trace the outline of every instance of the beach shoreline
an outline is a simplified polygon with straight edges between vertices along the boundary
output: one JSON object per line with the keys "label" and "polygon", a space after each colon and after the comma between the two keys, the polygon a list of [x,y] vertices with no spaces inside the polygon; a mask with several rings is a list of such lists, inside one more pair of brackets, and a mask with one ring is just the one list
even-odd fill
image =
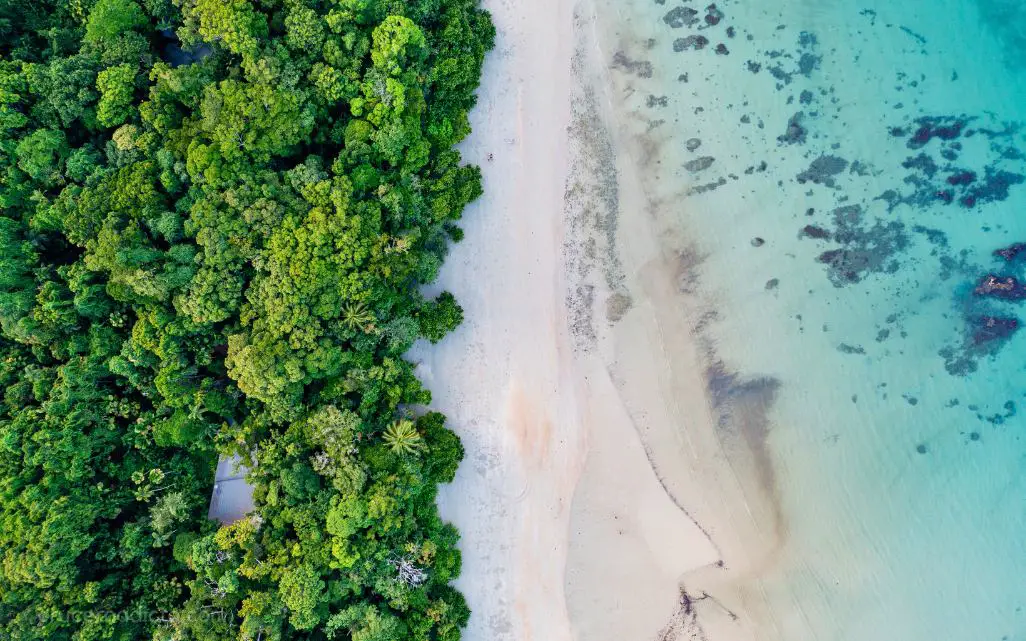
{"label": "beach shoreline", "polygon": [[[1022,574],[1016,535],[1021,519],[1006,491],[1021,481],[1021,448],[1013,424],[1021,425],[1020,343],[976,345],[964,322],[993,309],[971,293],[998,248],[1023,238],[1019,182],[1026,173],[1021,140],[1021,99],[991,61],[1017,52],[988,22],[954,20],[974,3],[945,0],[948,12],[875,1],[872,9],[787,2],[690,7],[593,1],[513,4],[485,2],[496,18],[500,42],[488,61],[465,157],[483,167],[486,195],[465,214],[466,241],[453,250],[438,285],[452,290],[466,310],[466,324],[437,347],[415,349],[425,382],[468,449],[455,483],[441,491],[440,509],[463,533],[464,571],[458,583],[474,609],[466,639],[703,639],[719,641],[970,638],[984,628],[995,638],[1023,628],[1023,609],[1006,587]],[[936,196],[968,179],[996,200],[946,205]],[[957,141],[918,134],[923,122],[974,123]],[[984,621],[973,613],[985,610],[1002,614]]]}
{"label": "beach shoreline", "polygon": [[[729,537],[724,551],[718,538],[737,524],[721,521],[722,514],[749,510],[716,436],[703,355],[685,316],[676,314],[682,294],[672,288],[688,265],[663,246],[665,232],[647,212],[635,151],[618,139],[610,101],[609,52],[600,51],[593,7],[587,2],[511,6],[485,2],[498,27],[497,47],[487,62],[477,108],[471,115],[474,132],[462,148],[467,161],[482,165],[486,194],[464,214],[465,240],[453,249],[436,287],[452,290],[467,312],[464,325],[437,347],[418,346],[411,355],[438,408],[463,440],[468,453],[454,483],[440,490],[441,514],[461,530],[464,568],[457,583],[474,611],[464,639],[671,639],[697,631],[698,599],[723,577],[725,557],[745,566],[750,539]],[[702,618],[738,626],[720,596],[701,605]],[[686,575],[696,581],[696,591],[681,591]],[[705,520],[721,523],[712,537]],[[735,484],[725,493],[716,485]]]}

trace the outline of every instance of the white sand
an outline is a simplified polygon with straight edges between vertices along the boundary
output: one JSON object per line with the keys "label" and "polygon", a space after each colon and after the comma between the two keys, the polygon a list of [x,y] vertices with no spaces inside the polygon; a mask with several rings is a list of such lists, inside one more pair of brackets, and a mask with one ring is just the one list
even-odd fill
{"label": "white sand", "polygon": [[584,435],[580,427],[575,380],[564,315],[560,256],[565,126],[569,111],[569,6],[564,2],[530,0],[516,3],[489,3],[499,30],[497,49],[487,58],[479,104],[471,115],[474,134],[464,149],[466,160],[483,166],[486,195],[465,212],[465,239],[448,257],[440,284],[454,293],[467,313],[464,325],[440,345],[410,356],[422,362],[418,372],[434,395],[433,407],[445,412],[462,439],[468,453],[453,485],[443,489],[440,500],[443,516],[458,525],[462,535],[463,573],[458,583],[474,613],[465,639],[540,639],[562,641],[572,638],[562,597],[570,503],[583,463]]}
{"label": "white sand", "polygon": [[[438,346],[418,346],[411,355],[438,408],[461,437],[468,453],[453,485],[441,489],[441,513],[462,531],[463,573],[457,584],[473,610],[466,641],[691,639],[702,633],[681,604],[681,580],[692,598],[709,590],[741,616],[737,623],[710,598],[694,606],[706,631],[723,628],[714,638],[744,638],[746,596],[734,590],[713,589],[770,557],[776,542],[759,540],[754,531],[773,520],[763,501],[744,502],[745,492],[759,499],[756,481],[732,472],[752,457],[743,443],[727,455],[713,425],[701,355],[682,310],[681,278],[686,276],[686,260],[661,248],[663,231],[647,216],[631,148],[618,149],[614,134],[604,134],[610,83],[603,70],[610,55],[597,51],[586,2],[575,8],[565,0],[486,0],[499,31],[497,49],[487,60],[478,107],[471,114],[474,132],[464,148],[465,160],[483,166],[486,194],[464,214],[465,239],[448,258],[438,287],[453,291],[466,311],[466,323]],[[607,321],[606,309],[612,294],[614,307],[631,308],[616,322]]]}

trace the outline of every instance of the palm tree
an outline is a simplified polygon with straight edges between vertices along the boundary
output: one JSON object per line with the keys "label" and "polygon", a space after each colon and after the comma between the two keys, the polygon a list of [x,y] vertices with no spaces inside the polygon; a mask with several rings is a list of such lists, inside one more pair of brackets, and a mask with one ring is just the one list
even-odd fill
{"label": "palm tree", "polygon": [[349,329],[356,331],[362,331],[367,332],[374,328],[373,322],[375,318],[374,314],[368,310],[363,301],[350,302],[345,305],[343,312],[343,320]]}
{"label": "palm tree", "polygon": [[406,420],[398,420],[389,425],[385,430],[383,435],[383,439],[393,453],[400,454],[412,454],[418,452],[426,447],[421,435],[417,431],[412,421]]}

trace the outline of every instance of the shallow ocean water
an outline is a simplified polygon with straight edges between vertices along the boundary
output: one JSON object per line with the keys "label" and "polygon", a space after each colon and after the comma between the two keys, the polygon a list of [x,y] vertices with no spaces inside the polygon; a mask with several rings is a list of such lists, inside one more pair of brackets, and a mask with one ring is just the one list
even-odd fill
{"label": "shallow ocean water", "polygon": [[1026,335],[1026,304],[973,293],[987,274],[1026,279],[1026,251],[1007,261],[993,252],[1026,241],[1026,5],[1012,0],[864,0],[728,0],[714,4],[678,0],[598,1],[604,51],[621,92],[615,96],[634,135],[658,141],[646,164],[648,197],[675,221],[701,258],[696,294],[714,316],[703,335],[718,359],[741,380],[769,382],[767,445],[787,535],[777,563],[758,582],[769,608],[759,638],[793,641],[1020,641],[1026,639]]}

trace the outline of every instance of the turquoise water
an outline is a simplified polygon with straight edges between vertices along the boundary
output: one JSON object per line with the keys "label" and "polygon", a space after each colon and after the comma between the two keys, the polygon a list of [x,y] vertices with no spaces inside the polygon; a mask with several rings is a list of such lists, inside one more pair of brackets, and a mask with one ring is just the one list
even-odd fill
{"label": "turquoise water", "polygon": [[641,0],[632,4],[599,2],[606,52],[631,135],[652,140],[659,162],[648,164],[647,194],[702,254],[697,295],[716,316],[702,338],[739,380],[771,381],[767,443],[786,536],[775,564],[752,582],[769,608],[757,615],[759,638],[793,641],[1026,641],[1026,330],[1026,304],[977,295],[973,290],[987,274],[1026,278],[1026,252],[1008,262],[992,252],[1026,240],[1026,3],[1010,0],[814,0],[736,0],[716,3]]}

